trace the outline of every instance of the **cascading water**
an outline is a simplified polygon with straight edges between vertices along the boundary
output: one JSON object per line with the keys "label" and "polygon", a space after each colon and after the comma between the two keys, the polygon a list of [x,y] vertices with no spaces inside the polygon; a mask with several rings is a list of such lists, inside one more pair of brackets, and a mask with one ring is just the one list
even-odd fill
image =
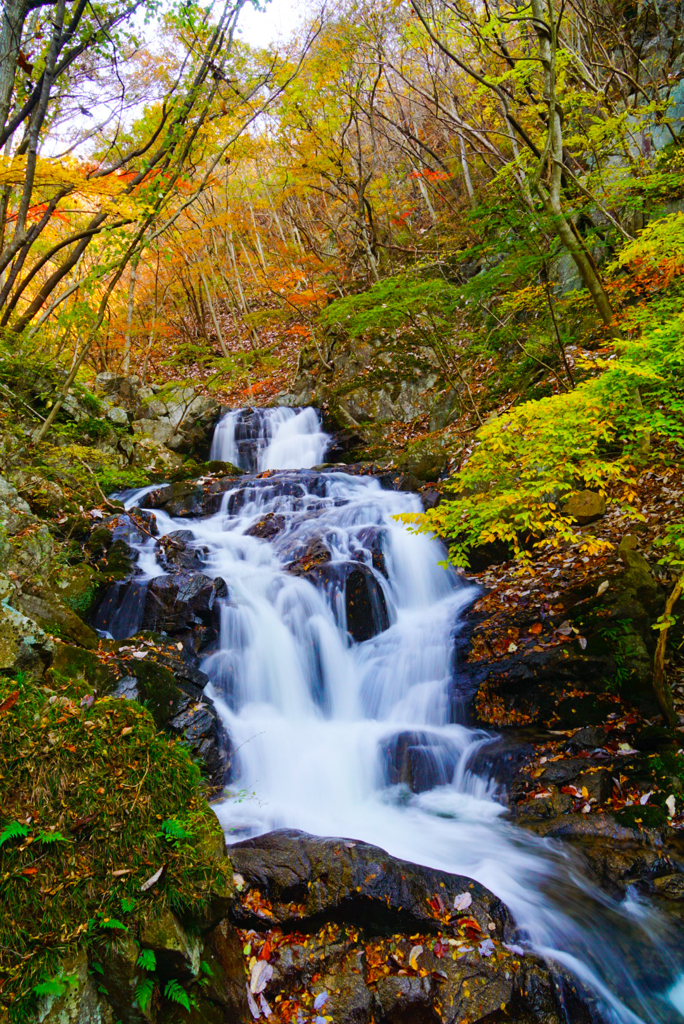
{"label": "cascading water", "polygon": [[588,881],[575,854],[507,823],[493,784],[467,767],[492,737],[458,723],[458,682],[455,678],[454,643],[460,612],[474,597],[472,590],[438,564],[444,556],[439,542],[410,534],[394,516],[421,509],[417,496],[384,490],[376,479],[311,468],[323,460],[327,442],[314,410],[299,410],[246,410],[228,413],[217,427],[211,455],[250,471],[276,470],[266,477],[243,477],[224,495],[221,510],[210,518],[175,520],[157,511],[159,534],[191,529],[197,546],[210,551],[204,573],[225,579],[229,592],[221,607],[220,645],[201,666],[212,681],[210,691],[234,743],[233,787],[215,808],[229,842],[283,827],[368,841],[401,858],[475,878],[496,893],[511,909],[525,944],[569,970],[596,1002],[596,1019],[624,1024],[684,1021],[684,985],[677,987],[678,968],[664,919],[635,896],[617,904]]}

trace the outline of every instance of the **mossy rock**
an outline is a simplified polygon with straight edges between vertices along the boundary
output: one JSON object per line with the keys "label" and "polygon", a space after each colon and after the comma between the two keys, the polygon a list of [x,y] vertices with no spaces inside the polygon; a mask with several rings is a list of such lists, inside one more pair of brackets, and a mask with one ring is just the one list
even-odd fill
{"label": "mossy rock", "polygon": [[67,639],[80,646],[90,649],[96,649],[99,642],[98,634],[86,625],[73,609],[67,606],[56,593],[50,593],[47,588],[40,588],[31,593],[25,593],[15,600],[23,612],[37,623],[46,632],[52,635]]}
{"label": "mossy rock", "polygon": [[137,680],[140,693],[140,701],[144,703],[152,715],[158,728],[162,729],[178,712],[184,696],[181,690],[176,683],[172,672],[164,666],[148,660],[142,661],[126,662],[126,667]]}
{"label": "mossy rock", "polygon": [[655,805],[648,804],[646,805],[637,805],[630,807],[626,807],[616,813],[615,817],[618,823],[625,827],[646,829],[644,828],[658,829],[668,825],[668,815],[665,809]]}
{"label": "mossy rock", "polygon": [[62,602],[82,618],[87,618],[92,611],[97,601],[101,588],[106,581],[106,577],[93,567],[84,562],[77,565],[62,567],[53,577],[52,582]]}
{"label": "mossy rock", "polygon": [[50,668],[50,675],[53,680],[60,683],[70,680],[82,680],[88,683],[89,687],[99,694],[106,694],[112,691],[116,685],[118,675],[115,663],[111,661],[103,662],[94,651],[88,650],[70,645],[57,640],[54,644],[54,651]]}
{"label": "mossy rock", "polygon": [[[0,680],[0,704],[19,690],[19,695],[0,718],[0,801],[6,821],[25,822],[31,844],[8,840],[0,849],[1,946],[13,948],[21,959],[20,970],[5,974],[2,998],[11,1001],[13,1021],[28,1024],[58,1005],[43,1006],[34,989],[39,981],[61,978],[83,956],[83,975],[99,985],[91,972],[107,946],[124,934],[140,944],[142,922],[163,916],[169,909],[180,921],[201,919],[217,901],[231,898],[232,872],[227,857],[220,860],[206,853],[214,846],[218,823],[202,795],[200,771],[182,745],[159,733],[148,710],[133,700],[93,699],[89,682],[53,676],[49,693],[28,680]],[[127,1003],[110,1016],[52,1017],[53,1024],[79,1020],[96,1021],[135,1020],[119,1011],[134,1010],[134,988]],[[163,865],[166,869],[143,895],[140,888]],[[29,872],[40,848],[38,885]],[[47,832],[56,838],[49,844],[42,838]]]}
{"label": "mossy rock", "polygon": [[446,469],[450,458],[459,456],[463,449],[464,445],[450,434],[442,432],[436,432],[421,438],[409,445],[397,460],[398,467],[406,472],[410,472],[423,481],[435,481],[439,479]]}
{"label": "mossy rock", "polygon": [[54,647],[53,642],[37,624],[17,609],[7,606],[6,599],[0,605],[0,672],[14,673],[21,672],[42,675],[50,661]]}

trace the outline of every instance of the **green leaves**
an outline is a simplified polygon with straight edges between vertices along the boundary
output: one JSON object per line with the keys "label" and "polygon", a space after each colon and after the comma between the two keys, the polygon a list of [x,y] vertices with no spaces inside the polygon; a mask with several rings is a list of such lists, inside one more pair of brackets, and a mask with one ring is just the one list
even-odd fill
{"label": "green leaves", "polygon": [[180,841],[191,838],[191,833],[182,826],[177,818],[171,818],[162,822],[161,829],[157,835],[165,839],[172,845],[177,848]]}
{"label": "green leaves", "polygon": [[167,983],[164,992],[166,998],[175,1003],[182,1006],[189,1012],[191,1005],[188,995],[179,982],[175,979],[170,979]]}
{"label": "green leaves", "polygon": [[66,837],[60,832],[56,830],[54,831],[46,831],[41,829],[39,832],[37,837],[38,841],[47,846],[54,845],[59,843],[68,841]]}
{"label": "green leaves", "polygon": [[4,828],[0,834],[0,847],[8,842],[18,838],[25,838],[28,834],[28,828],[25,824],[17,822],[11,822]]}
{"label": "green leaves", "polygon": [[141,967],[148,972],[154,972],[156,969],[156,957],[154,951],[150,949],[142,949],[137,961],[137,965]]}
{"label": "green leaves", "polygon": [[150,979],[145,979],[135,988],[135,997],[143,1013],[146,1012],[150,1004],[154,990],[154,982]]}

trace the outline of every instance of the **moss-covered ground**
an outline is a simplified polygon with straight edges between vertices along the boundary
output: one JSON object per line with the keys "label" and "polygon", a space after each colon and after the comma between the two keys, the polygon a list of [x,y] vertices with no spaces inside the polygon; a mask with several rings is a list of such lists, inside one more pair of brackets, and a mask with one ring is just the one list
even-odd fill
{"label": "moss-covered ground", "polygon": [[[110,698],[94,699],[87,682],[51,677],[44,684],[27,678],[0,679],[0,1019],[19,1022],[34,1020],[41,993],[56,993],[67,983],[62,966],[77,952],[99,950],[126,930],[134,939],[143,921],[170,907],[183,919],[199,920],[215,898],[228,894],[230,872],[223,854],[223,837],[215,817],[203,797],[199,770],[183,747],[157,731],[150,713],[136,702]],[[163,867],[159,880],[143,892],[141,886]],[[98,956],[90,956],[95,971]]]}

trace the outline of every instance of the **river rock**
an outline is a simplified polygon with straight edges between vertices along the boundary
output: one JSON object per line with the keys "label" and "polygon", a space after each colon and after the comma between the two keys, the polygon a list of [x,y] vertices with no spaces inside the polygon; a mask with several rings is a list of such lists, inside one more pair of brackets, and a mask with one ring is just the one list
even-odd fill
{"label": "river rock", "polygon": [[258,539],[269,540],[281,533],[286,524],[286,520],[284,516],[271,512],[245,530],[245,535],[260,538]]}
{"label": "river rock", "polygon": [[183,530],[172,532],[161,537],[155,546],[155,554],[158,562],[166,570],[172,572],[179,569],[196,572],[201,570],[205,563],[209,552],[207,548],[196,546],[194,534],[190,531]]}
{"label": "river rock", "polygon": [[149,582],[143,615],[142,628],[172,634],[179,632],[190,624],[197,620],[206,624],[210,624],[216,600],[227,595],[227,589],[224,581],[220,578],[211,579],[201,573],[182,571],[171,576],[160,576]]}
{"label": "river rock", "polygon": [[[242,956],[251,978],[259,974],[267,1008],[301,1001],[336,1024],[424,1024],[451,1024],[509,1019],[530,1024],[561,1024],[555,979],[538,960],[512,945],[513,925],[503,904],[477,882],[397,860],[378,848],[350,840],[315,838],[299,832],[279,831],[231,847],[230,856],[242,889],[229,914],[247,944]],[[265,1017],[263,1003],[254,1001],[251,1008],[253,1018]],[[266,959],[264,968],[249,967],[249,955]],[[590,1020],[578,1014],[572,1021]]]}
{"label": "river rock", "polygon": [[572,517],[580,525],[587,525],[604,516],[606,511],[606,497],[592,490],[582,490],[572,494],[563,505],[563,514]]}
{"label": "river rock", "polygon": [[[514,929],[506,908],[495,896],[478,883],[466,878],[400,861],[378,848],[365,843],[341,839],[322,839],[294,830],[281,830],[233,845],[230,854],[234,868],[270,902],[270,921],[283,925],[316,921],[320,915],[332,916],[343,909],[345,920],[363,927],[392,926],[401,923],[434,931],[445,925],[457,925],[459,915],[453,909],[455,898],[467,891],[471,896],[468,913],[473,918],[484,936],[504,938],[513,934]],[[256,915],[245,900],[233,912],[237,919],[252,922]]]}
{"label": "river rock", "polygon": [[439,785],[447,785],[452,782],[458,759],[458,754],[452,746],[437,735],[424,732],[402,732],[384,743],[382,749],[382,754],[386,780],[389,785],[405,784],[414,793],[424,792]]}
{"label": "river rock", "polygon": [[197,625],[208,627],[214,624],[216,600],[227,595],[226,583],[220,578],[212,579],[198,572],[182,570],[170,575],[162,575],[149,580],[134,578],[116,584],[107,591],[97,611],[94,622],[97,628],[109,633],[116,639],[122,639],[145,630],[176,636]]}

